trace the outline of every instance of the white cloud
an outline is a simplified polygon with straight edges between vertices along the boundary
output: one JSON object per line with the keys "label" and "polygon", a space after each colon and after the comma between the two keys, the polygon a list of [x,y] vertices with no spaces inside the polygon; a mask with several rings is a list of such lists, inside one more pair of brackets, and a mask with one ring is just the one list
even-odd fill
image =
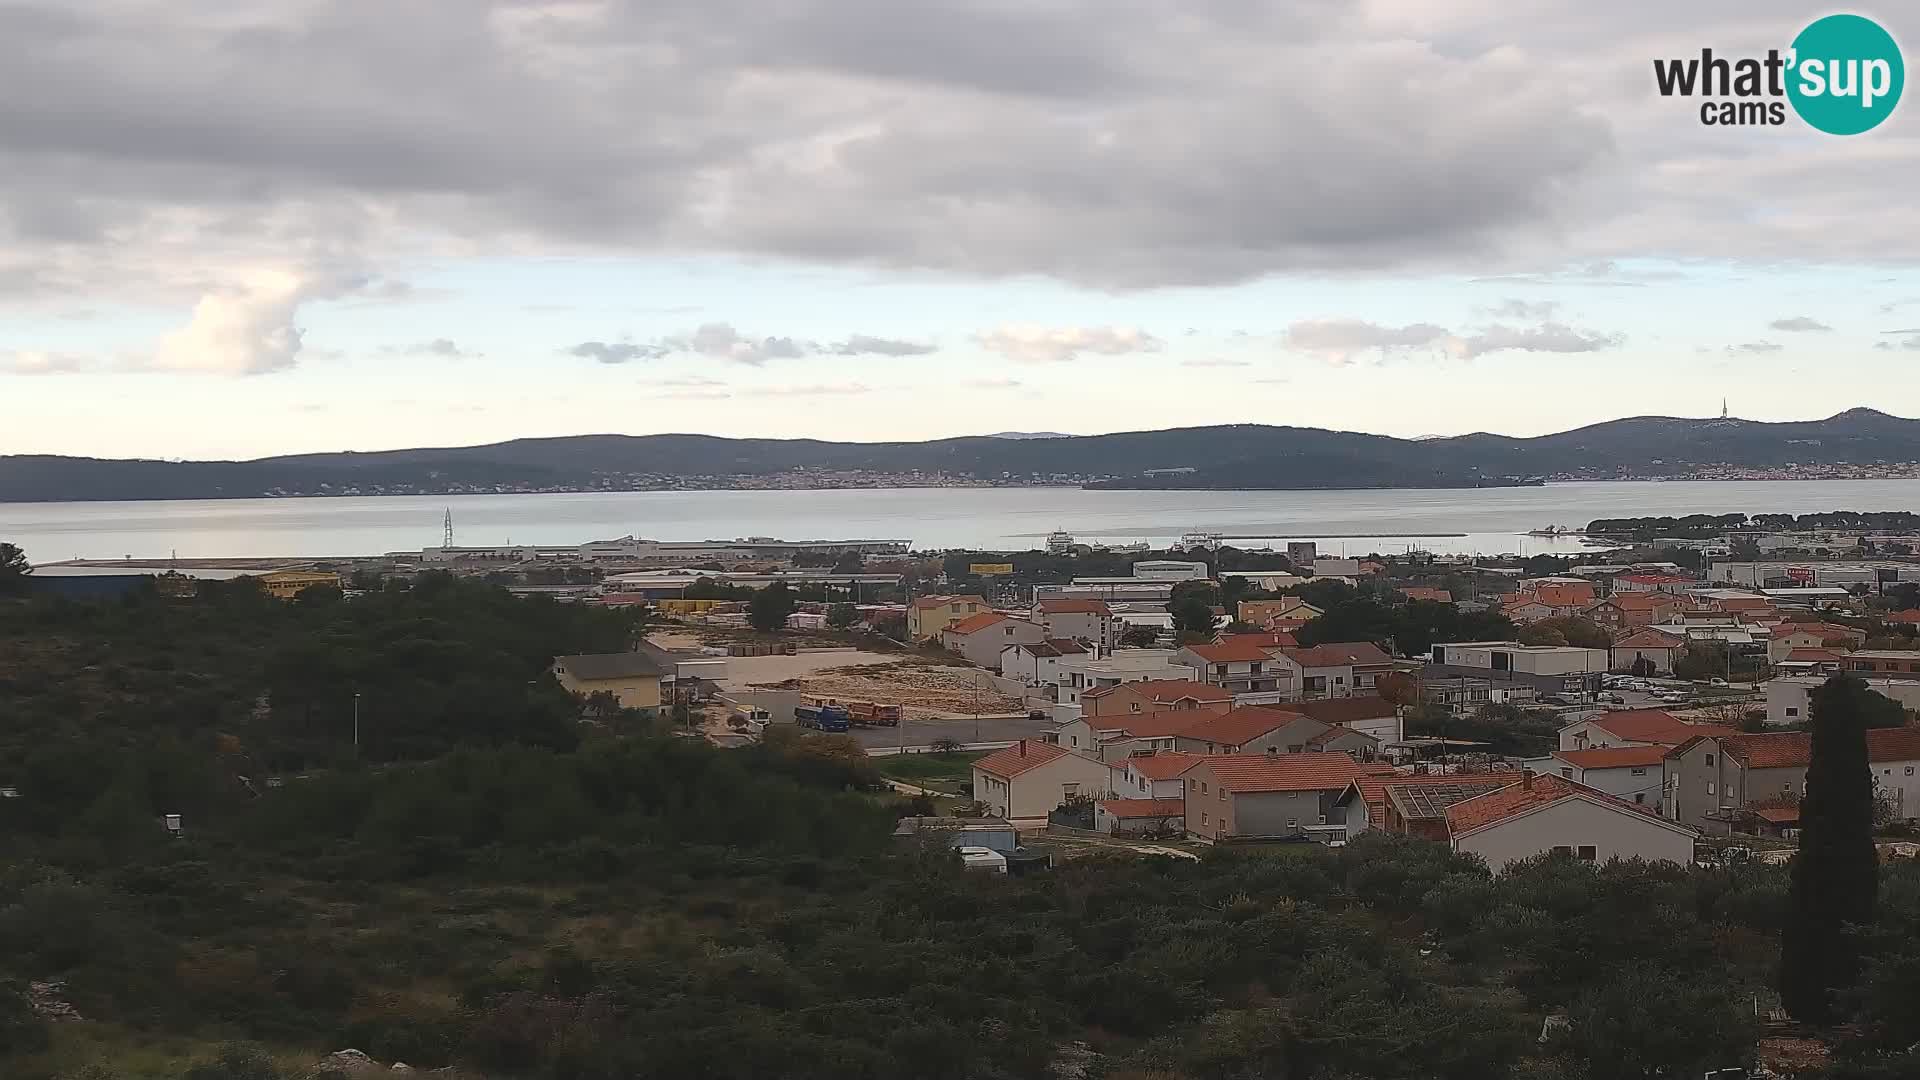
{"label": "white cloud", "polygon": [[74,354],[39,351],[18,351],[14,352],[0,352],[0,373],[23,375],[42,375],[78,373],[93,370],[93,365],[85,358]]}
{"label": "white cloud", "polygon": [[1076,326],[1054,327],[1026,324],[1007,324],[979,335],[978,342],[989,350],[1016,361],[1035,363],[1061,362],[1073,360],[1084,354],[1112,356],[1160,351],[1163,342],[1138,328],[1115,326]]}
{"label": "white cloud", "polygon": [[1544,320],[1550,318],[1560,305],[1553,301],[1529,301],[1518,298],[1507,298],[1500,303],[1485,309],[1491,317],[1525,320]]}
{"label": "white cloud", "polygon": [[482,354],[461,349],[452,339],[442,337],[401,346],[389,347],[384,351],[397,355],[451,359],[466,359],[478,357]]}
{"label": "white cloud", "polygon": [[836,355],[851,356],[872,354],[898,357],[926,355],[936,351],[937,346],[928,342],[887,338],[863,334],[852,334],[844,341],[831,346],[826,350]]}
{"label": "white cloud", "polygon": [[1764,354],[1782,351],[1783,346],[1774,342],[1763,340],[1729,345],[1725,349],[1729,353]]}
{"label": "white cloud", "polygon": [[1201,358],[1181,361],[1180,366],[1190,368],[1239,368],[1251,366],[1249,361],[1236,360],[1220,358]]}
{"label": "white cloud", "polygon": [[323,286],[288,271],[265,271],[253,275],[244,283],[229,286],[201,297],[187,326],[162,338],[151,365],[160,370],[237,375],[264,374],[294,367],[304,344],[304,333],[294,322],[300,305],[309,298],[339,291],[338,286]]}
{"label": "white cloud", "polygon": [[1506,350],[1554,353],[1580,353],[1597,351],[1618,346],[1624,342],[1623,335],[1577,329],[1561,324],[1549,322],[1532,327],[1487,326],[1465,337],[1453,351],[1468,358]]}
{"label": "white cloud", "polygon": [[1423,350],[1464,360],[1506,350],[1554,353],[1583,353],[1614,347],[1625,341],[1621,335],[1578,329],[1550,321],[1526,328],[1494,323],[1464,334],[1428,322],[1393,327],[1352,318],[1302,320],[1291,325],[1281,339],[1290,350],[1311,354],[1333,364],[1350,364],[1361,354],[1377,351],[1384,357]]}

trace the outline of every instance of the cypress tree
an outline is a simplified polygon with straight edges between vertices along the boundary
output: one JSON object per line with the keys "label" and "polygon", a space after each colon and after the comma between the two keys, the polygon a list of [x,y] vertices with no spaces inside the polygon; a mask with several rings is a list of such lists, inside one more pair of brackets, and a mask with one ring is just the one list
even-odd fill
{"label": "cypress tree", "polygon": [[1854,929],[1872,922],[1877,888],[1878,862],[1872,839],[1872,781],[1865,740],[1872,690],[1859,678],[1837,674],[1813,693],[1811,704],[1811,756],[1801,806],[1799,850],[1792,869],[1789,917],[1783,932],[1780,991],[1784,1007],[1795,1019],[1822,1024],[1834,1020],[1836,993],[1857,983],[1861,967],[1859,941]]}

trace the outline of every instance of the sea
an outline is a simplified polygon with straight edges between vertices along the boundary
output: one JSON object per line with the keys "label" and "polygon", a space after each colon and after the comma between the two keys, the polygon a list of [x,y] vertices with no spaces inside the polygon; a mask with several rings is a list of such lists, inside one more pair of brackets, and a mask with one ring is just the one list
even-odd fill
{"label": "sea", "polygon": [[672,541],[771,537],[790,540],[883,539],[910,541],[915,549],[1026,550],[1043,547],[1049,533],[1064,530],[1082,543],[1170,545],[1189,532],[1223,533],[1242,548],[1313,539],[1323,554],[1358,556],[1371,553],[1570,554],[1598,550],[1577,537],[1527,535],[1551,527],[1581,528],[1593,519],[1662,515],[1786,512],[1920,510],[1920,480],[1626,481],[1553,483],[1546,486],[1460,490],[1218,491],[1091,491],[1074,488],[956,488],[516,494],[0,504],[0,539],[24,548],[34,563],[81,559],[365,557],[440,545],[450,511],[457,545],[558,544],[629,536]]}

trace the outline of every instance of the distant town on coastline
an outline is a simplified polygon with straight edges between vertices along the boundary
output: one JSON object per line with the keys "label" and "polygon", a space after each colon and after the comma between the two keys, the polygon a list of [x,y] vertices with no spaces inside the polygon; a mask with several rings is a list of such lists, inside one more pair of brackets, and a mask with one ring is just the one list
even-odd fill
{"label": "distant town on coastline", "polygon": [[1145,490],[1270,490],[1503,487],[1559,480],[1638,479],[1726,480],[1898,478],[1920,477],[1920,422],[1860,407],[1816,421],[1770,423],[1733,418],[1634,417],[1539,437],[1519,438],[1483,433],[1417,440],[1299,427],[1233,425],[1082,436],[995,435],[916,442],[870,443],[725,438],[699,435],[594,435],[516,440],[483,446],[296,455],[241,461],[116,460],[36,455],[0,456],[0,501],[24,502],[599,491],[1009,486],[1053,486]]}

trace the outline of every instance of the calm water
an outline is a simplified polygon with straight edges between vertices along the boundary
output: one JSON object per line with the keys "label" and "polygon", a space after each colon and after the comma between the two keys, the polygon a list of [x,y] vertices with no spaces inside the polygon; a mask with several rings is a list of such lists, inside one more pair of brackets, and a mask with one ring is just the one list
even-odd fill
{"label": "calm water", "polygon": [[[1593,518],[1692,513],[1920,510],[1920,480],[1731,482],[1592,482],[1505,489],[1290,492],[1138,492],[1065,489],[918,489],[817,491],[743,491],[281,499],[0,505],[0,538],[23,546],[36,563],[74,558],[369,555],[439,544],[444,513],[451,508],[459,545],[578,542],[630,534],[660,540],[706,540],[758,535],[790,539],[871,538],[911,540],[917,548],[1027,549],[1041,546],[1048,531],[1065,529],[1084,542],[1171,541],[1193,529],[1269,538],[1318,539],[1324,552],[1360,554],[1421,548],[1441,552],[1575,552],[1586,548],[1576,540],[1526,537],[1525,532],[1550,525],[1583,526]],[[1408,534],[1400,538],[1360,539],[1363,534]]]}

